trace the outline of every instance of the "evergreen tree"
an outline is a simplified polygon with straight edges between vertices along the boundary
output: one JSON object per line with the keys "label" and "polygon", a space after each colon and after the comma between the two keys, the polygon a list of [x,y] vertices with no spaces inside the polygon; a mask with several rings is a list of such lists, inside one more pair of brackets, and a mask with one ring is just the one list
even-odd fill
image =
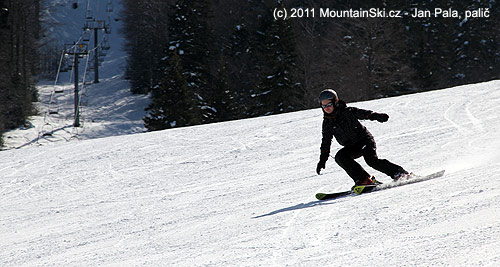
{"label": "evergreen tree", "polygon": [[21,126],[26,123],[27,117],[35,113],[31,102],[36,99],[36,92],[34,84],[34,78],[38,71],[38,52],[39,46],[38,41],[40,34],[40,25],[39,18],[40,4],[38,0],[26,0],[20,1],[4,0],[0,0],[0,135],[6,130],[15,128]]}
{"label": "evergreen tree", "polygon": [[456,22],[453,26],[453,30],[450,34],[450,43],[451,49],[449,65],[449,75],[448,80],[455,85],[489,80],[494,78],[499,72],[500,53],[498,49],[500,42],[500,31],[498,24],[500,21],[500,4],[496,1],[480,2],[482,1],[470,1],[472,2],[455,3],[454,7],[462,11],[489,11],[490,16],[486,17],[462,19]]}
{"label": "evergreen tree", "polygon": [[202,123],[211,122],[215,117],[213,109],[208,102],[209,96],[213,93],[211,87],[212,83],[211,70],[213,43],[212,34],[207,21],[209,17],[209,6],[207,0],[178,0],[173,8],[174,14],[171,16],[169,32],[169,49],[175,48],[178,52],[183,68],[183,74],[186,76],[187,84],[194,93],[198,101],[198,105],[202,112],[200,120]]}
{"label": "evergreen tree", "polygon": [[188,85],[186,76],[183,73],[183,69],[181,61],[176,49],[172,49],[167,74],[162,82],[152,90],[153,97],[153,101],[146,110],[149,111],[148,115],[143,119],[145,123],[146,128],[151,131],[161,130],[176,127],[188,126],[200,124],[200,111],[193,93]]}
{"label": "evergreen tree", "polygon": [[349,24],[354,26],[347,28],[343,36],[349,36],[344,40],[345,48],[348,52],[344,55],[348,63],[342,70],[344,73],[352,70],[351,64],[359,67],[356,73],[358,77],[360,87],[356,93],[360,97],[356,100],[367,99],[371,99],[388,95],[392,95],[396,92],[403,90],[412,88],[412,80],[414,77],[414,73],[406,56],[403,56],[406,48],[403,37],[403,31],[401,25],[398,20],[389,20],[381,18],[364,18],[360,19],[350,19]]}
{"label": "evergreen tree", "polygon": [[126,44],[124,47],[128,54],[127,63],[126,77],[130,80],[132,93],[148,94],[152,89],[162,78],[164,70],[160,66],[161,59],[168,55],[168,49],[164,48],[168,44],[167,33],[167,16],[171,0],[160,1],[154,0],[123,0],[124,7],[123,16],[124,25],[125,29],[123,33],[126,37]]}
{"label": "evergreen tree", "polygon": [[[261,114],[274,114],[299,110],[304,108],[303,100],[305,93],[302,87],[302,80],[300,59],[297,54],[297,46],[294,33],[290,20],[274,20],[265,35],[266,37],[264,45],[261,52],[266,59],[263,73],[259,87],[259,96],[262,106]],[[283,8],[283,3],[278,4]]]}
{"label": "evergreen tree", "polygon": [[[446,82],[449,71],[448,65],[452,58],[453,51],[450,45],[451,41],[451,34],[453,31],[453,25],[457,23],[459,19],[421,16],[415,18],[408,16],[402,21],[404,21],[408,36],[406,40],[411,61],[416,73],[416,80],[419,88],[424,89],[428,89],[442,87]],[[441,8],[446,9],[455,5],[451,2],[442,0],[432,2],[421,0],[417,1],[413,1],[409,7],[408,12],[413,13],[413,9],[422,10],[429,10],[433,12],[435,8]]]}
{"label": "evergreen tree", "polygon": [[211,97],[211,106],[214,110],[215,114],[214,122],[226,121],[235,119],[242,118],[241,110],[237,103],[239,97],[237,93],[229,87],[228,82],[227,71],[224,58],[221,56],[218,63],[218,67],[216,71],[216,79],[214,79],[213,89],[214,93]]}
{"label": "evergreen tree", "polygon": [[259,81],[259,75],[261,71],[262,60],[259,60],[257,53],[258,47],[258,43],[256,39],[256,30],[251,28],[243,19],[234,28],[223,50],[224,56],[224,68],[227,72],[228,86],[232,88],[233,92],[233,98],[231,102],[238,107],[237,119],[238,118],[251,116],[250,110],[255,104],[251,95],[257,94],[256,88]]}
{"label": "evergreen tree", "polygon": [[[496,1],[452,1],[438,0],[432,1],[414,0],[334,1],[330,3],[338,10],[379,8],[388,10],[402,10],[411,14],[416,8],[433,12],[435,8],[458,10],[462,18],[416,17],[405,15],[400,19],[376,18],[365,18],[305,19],[285,21],[274,21],[268,4],[282,1],[253,0],[238,2],[237,6],[230,2],[210,0],[141,0],[137,2],[127,0],[128,6],[138,9],[129,13],[140,23],[126,25],[136,28],[130,34],[129,52],[135,52],[135,57],[130,56],[130,69],[136,78],[144,77],[153,88],[162,79],[170,63],[169,47],[177,49],[185,79],[200,112],[200,123],[220,121],[224,103],[230,100],[237,108],[236,117],[247,117],[291,111],[317,105],[316,96],[321,89],[332,87],[339,91],[344,100],[351,101],[476,82],[498,78],[500,29],[494,25],[500,24],[499,5]],[[314,7],[317,12],[322,4],[311,0],[287,0],[288,7]],[[464,19],[463,15],[466,10],[476,10],[480,8],[489,8],[489,17]],[[220,65],[215,62],[219,53],[223,54],[227,73],[227,84],[222,77]],[[177,3],[170,6],[167,20],[164,11],[142,13],[151,7],[163,6],[173,2]],[[168,34],[167,42],[161,42],[166,38],[142,38],[157,34]],[[164,49],[140,50],[149,43]],[[217,16],[211,19],[208,6]],[[162,64],[153,67],[154,59]],[[217,33],[217,40],[211,37]]]}
{"label": "evergreen tree", "polygon": [[172,7],[172,14],[169,21],[169,42],[167,50],[176,52],[162,58],[160,67],[166,77],[153,89],[153,105],[148,109],[150,113],[144,120],[148,129],[154,130],[205,123],[214,121],[216,116],[214,108],[210,106],[209,97],[212,93],[212,81],[210,61],[212,56],[211,46],[213,42],[207,21],[208,15],[208,4],[206,0],[197,1],[193,0],[178,0]]}
{"label": "evergreen tree", "polygon": [[[407,42],[412,62],[417,74],[416,78],[421,89],[432,89],[452,86],[467,83],[489,80],[497,76],[498,70],[497,66],[500,61],[500,56],[497,49],[499,41],[499,29],[495,26],[498,22],[499,6],[497,2],[485,2],[477,1],[471,2],[439,0],[435,1],[412,1],[410,12],[414,8],[421,10],[429,10],[434,12],[435,8],[440,8],[447,11],[449,9],[458,11],[459,17],[446,17],[438,16],[411,18],[406,18],[405,26],[408,34]],[[473,18],[465,19],[465,11],[478,11],[481,7],[484,11],[487,7],[491,13],[490,17]]]}

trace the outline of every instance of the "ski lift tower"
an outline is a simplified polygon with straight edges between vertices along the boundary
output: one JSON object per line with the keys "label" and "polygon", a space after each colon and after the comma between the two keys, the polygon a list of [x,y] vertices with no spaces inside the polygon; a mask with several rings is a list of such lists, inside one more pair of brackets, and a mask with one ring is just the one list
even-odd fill
{"label": "ski lift tower", "polygon": [[104,20],[96,20],[94,19],[93,21],[89,21],[85,24],[84,29],[85,30],[94,30],[94,83],[99,83],[99,72],[98,68],[99,66],[98,39],[98,30],[102,30],[106,31],[108,30],[108,26],[105,22]]}
{"label": "ski lift tower", "polygon": [[80,103],[79,96],[79,87],[78,89],[79,81],[79,59],[88,54],[88,46],[83,43],[78,44],[65,45],[72,47],[64,50],[67,55],[74,55],[74,88],[75,86],[74,93],[75,93],[74,100],[74,120],[73,127],[80,127],[80,122],[79,101]]}

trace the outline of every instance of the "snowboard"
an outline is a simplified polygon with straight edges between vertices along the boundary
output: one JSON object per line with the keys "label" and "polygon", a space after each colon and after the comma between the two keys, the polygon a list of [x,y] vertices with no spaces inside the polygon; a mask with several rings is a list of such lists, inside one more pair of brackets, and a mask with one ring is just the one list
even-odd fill
{"label": "snowboard", "polygon": [[389,183],[361,186],[354,186],[351,190],[333,193],[317,193],[315,197],[319,200],[333,199],[351,195],[354,195],[366,193],[383,190],[408,184],[411,184],[424,181],[443,176],[446,170],[441,170],[443,171],[436,172],[428,175],[422,176],[417,175],[413,174],[406,178],[402,178],[396,181]]}

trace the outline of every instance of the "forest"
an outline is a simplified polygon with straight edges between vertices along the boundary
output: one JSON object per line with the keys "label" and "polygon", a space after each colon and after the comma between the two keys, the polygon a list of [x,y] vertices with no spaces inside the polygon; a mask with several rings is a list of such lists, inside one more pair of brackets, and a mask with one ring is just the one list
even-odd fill
{"label": "forest", "polygon": [[[123,31],[127,38],[128,65],[127,72],[134,93],[152,95],[153,101],[144,120],[148,130],[156,130],[288,112],[318,107],[317,94],[325,88],[333,88],[345,101],[355,101],[386,97],[496,79],[500,76],[499,31],[499,6],[497,1],[307,1],[296,0],[284,1],[251,0],[245,1],[189,0],[166,1],[154,0],[125,0],[124,20],[126,25]],[[375,9],[387,12],[394,11],[404,15],[394,18],[376,16],[368,17],[343,17],[336,14]],[[274,10],[302,10],[301,17],[274,19]],[[327,10],[334,16],[320,17],[320,9]],[[411,16],[416,11],[432,14],[428,16]],[[435,14],[437,9],[451,14]],[[465,13],[478,15],[466,18]],[[311,10],[315,10],[315,16],[311,17]]]}
{"label": "forest", "polygon": [[[38,41],[41,33],[40,18],[40,2],[37,0],[0,0],[0,136],[7,130],[23,126],[26,123],[29,116],[34,114],[33,102],[37,99],[35,86],[35,82],[40,66]],[[2,142],[0,137],[0,146]]]}
{"label": "forest", "polygon": [[[133,93],[150,95],[152,100],[143,119],[146,127],[150,131],[283,113],[318,107],[317,94],[327,87],[336,90],[341,99],[349,102],[381,98],[497,79],[500,77],[500,9],[498,1],[419,1],[363,1],[249,0],[245,1],[193,0],[122,0],[123,10],[119,17],[125,26],[120,30],[127,42],[123,45],[128,53],[126,75]],[[40,15],[41,0],[0,0],[0,137],[5,131],[27,125],[29,116],[36,114],[32,104],[37,100],[36,81],[54,75],[58,60],[50,51],[57,49],[41,42],[44,36]],[[285,19],[275,17],[278,11],[287,11],[291,13],[294,9],[302,11]],[[353,16],[357,13],[370,13],[377,10],[376,16]],[[384,12],[398,13],[398,17],[383,17]],[[421,17],[410,15],[422,11]]]}

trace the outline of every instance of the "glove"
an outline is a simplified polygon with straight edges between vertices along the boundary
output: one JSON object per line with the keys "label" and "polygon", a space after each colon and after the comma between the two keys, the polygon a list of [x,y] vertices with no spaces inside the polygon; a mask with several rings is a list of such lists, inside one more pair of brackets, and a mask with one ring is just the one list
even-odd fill
{"label": "glove", "polygon": [[327,162],[321,161],[319,162],[318,162],[316,170],[317,174],[320,175],[321,168],[322,169],[326,168],[325,167],[325,163]]}
{"label": "glove", "polygon": [[379,122],[384,123],[382,122],[387,122],[389,118],[389,115],[388,115],[384,113],[373,113],[372,115],[371,113],[370,119],[373,120],[377,120]]}
{"label": "glove", "polygon": [[316,171],[319,176],[321,169],[323,169],[325,168],[325,164],[328,159],[329,155],[329,153],[327,152],[322,152],[320,158],[320,160],[317,165]]}

